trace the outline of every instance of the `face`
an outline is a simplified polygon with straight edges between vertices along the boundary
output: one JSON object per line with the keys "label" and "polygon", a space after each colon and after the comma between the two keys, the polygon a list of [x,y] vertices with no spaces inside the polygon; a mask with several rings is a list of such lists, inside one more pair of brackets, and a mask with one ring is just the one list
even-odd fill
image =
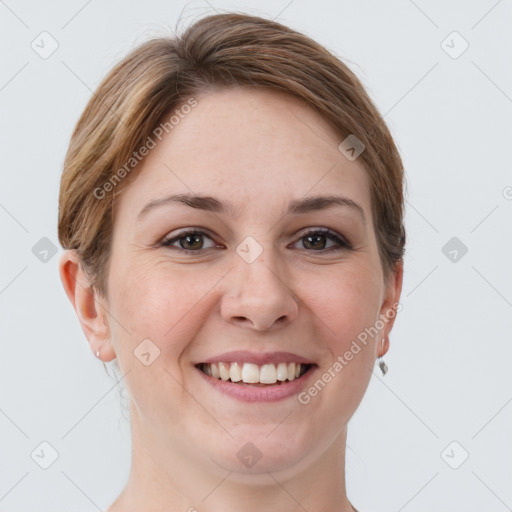
{"label": "face", "polygon": [[[215,471],[256,474],[271,471],[296,471],[321,459],[338,440],[365,393],[377,356],[383,354],[379,343],[392,327],[388,321],[378,334],[361,342],[361,333],[375,325],[398,299],[396,282],[385,285],[372,222],[369,181],[361,160],[349,161],[337,148],[341,141],[321,117],[299,100],[280,93],[245,88],[211,92],[198,98],[198,104],[144,159],[140,173],[119,197],[115,207],[115,223],[108,282],[109,341],[119,363],[131,400],[131,418],[160,451],[155,457],[173,454]],[[261,458],[252,466],[249,457]],[[242,378],[253,383],[230,381]]]}

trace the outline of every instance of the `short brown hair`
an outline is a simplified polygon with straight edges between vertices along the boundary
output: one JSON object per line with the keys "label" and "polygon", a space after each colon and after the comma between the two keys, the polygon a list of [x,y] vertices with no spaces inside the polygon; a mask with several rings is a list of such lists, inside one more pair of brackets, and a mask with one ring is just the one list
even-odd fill
{"label": "short brown hair", "polygon": [[405,248],[405,231],[403,225],[403,186],[405,178],[401,159],[387,126],[358,79],[343,62],[310,38],[276,22],[258,17],[236,13],[207,16],[194,23],[180,37],[152,39],[138,46],[110,71],[92,97],[75,127],[66,156],[60,185],[58,231],[60,244],[67,249],[75,249],[94,286],[102,296],[107,296],[106,280],[112,241],[115,196],[135,178],[137,169],[127,175],[117,186],[105,187],[108,182],[117,185],[114,181],[136,150],[142,147],[165,118],[192,98],[219,87],[255,86],[283,91],[304,101],[324,118],[341,137],[340,141],[353,134],[366,146],[361,157],[369,176],[373,223],[385,278],[389,277],[396,262],[402,260]]}

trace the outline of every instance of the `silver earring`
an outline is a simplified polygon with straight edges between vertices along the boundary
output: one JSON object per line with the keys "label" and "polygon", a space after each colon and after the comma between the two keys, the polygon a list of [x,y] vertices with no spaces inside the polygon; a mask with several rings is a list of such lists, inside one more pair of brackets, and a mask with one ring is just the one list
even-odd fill
{"label": "silver earring", "polygon": [[96,357],[99,358],[99,353],[100,355],[99,349],[96,354]]}
{"label": "silver earring", "polygon": [[383,358],[379,358],[379,366],[382,372],[383,376],[388,372],[388,367],[386,363],[381,359]]}
{"label": "silver earring", "polygon": [[[379,363],[378,363],[381,370],[383,377],[388,371],[388,367],[386,363],[382,360],[382,357],[379,357]],[[382,341],[382,346],[384,347],[385,342],[385,338],[383,338]]]}

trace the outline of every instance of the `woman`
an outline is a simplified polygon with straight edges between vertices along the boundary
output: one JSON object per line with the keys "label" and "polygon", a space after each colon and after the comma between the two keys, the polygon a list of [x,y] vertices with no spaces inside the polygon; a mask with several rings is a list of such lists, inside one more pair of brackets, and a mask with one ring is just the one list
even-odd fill
{"label": "woman", "polygon": [[312,40],[275,22],[242,14],[220,14],[201,19],[179,37],[155,39],[139,46],[109,73],[88,104],[73,133],[64,166],[60,190],[59,239],[65,250],[60,261],[60,277],[94,354],[105,363],[112,361],[123,377],[129,395],[133,459],[128,483],[108,512],[161,511],[301,510],[346,512],[354,510],[346,494],[344,469],[347,425],[364,396],[377,358],[386,353],[401,291],[405,234],[403,227],[403,167],[388,129],[357,78],[342,62]]}

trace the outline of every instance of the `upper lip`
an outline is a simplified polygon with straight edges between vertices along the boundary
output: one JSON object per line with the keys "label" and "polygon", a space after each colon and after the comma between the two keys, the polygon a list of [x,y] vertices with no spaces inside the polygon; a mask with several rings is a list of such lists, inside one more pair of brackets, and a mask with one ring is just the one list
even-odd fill
{"label": "upper lip", "polygon": [[240,364],[245,363],[251,363],[259,365],[284,362],[288,364],[292,362],[306,364],[314,364],[311,360],[290,352],[279,351],[277,352],[264,352],[238,351],[231,351],[216,355],[201,361],[203,363],[236,362]]}

